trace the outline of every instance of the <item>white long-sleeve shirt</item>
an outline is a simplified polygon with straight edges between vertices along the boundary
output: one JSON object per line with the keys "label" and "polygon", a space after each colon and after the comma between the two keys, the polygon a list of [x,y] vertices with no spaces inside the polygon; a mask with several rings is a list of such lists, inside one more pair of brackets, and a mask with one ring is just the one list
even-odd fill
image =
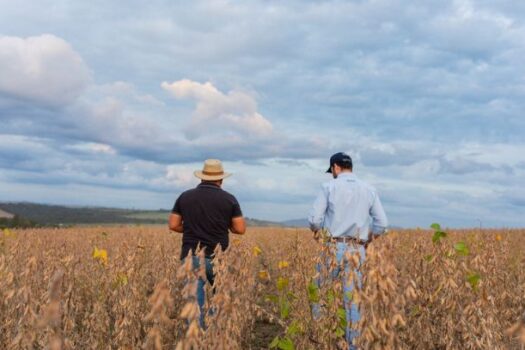
{"label": "white long-sleeve shirt", "polygon": [[369,235],[370,219],[372,220],[372,232],[375,234],[381,234],[385,232],[388,224],[387,218],[379,198],[375,189],[363,181],[359,180],[353,173],[348,172],[344,172],[339,174],[337,178],[323,184],[320,192],[315,200],[309,218],[310,228],[315,231],[323,228],[327,229],[332,237],[341,237],[346,236],[358,238],[362,240],[367,240]]}

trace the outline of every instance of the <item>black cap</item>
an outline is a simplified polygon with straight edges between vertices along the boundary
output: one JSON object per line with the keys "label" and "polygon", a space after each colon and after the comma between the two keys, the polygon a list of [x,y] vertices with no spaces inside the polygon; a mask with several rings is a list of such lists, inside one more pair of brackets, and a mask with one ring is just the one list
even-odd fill
{"label": "black cap", "polygon": [[334,164],[336,164],[340,166],[350,167],[351,169],[352,165],[352,161],[351,157],[347,154],[343,152],[338,152],[331,156],[330,161],[330,166],[326,172],[331,174],[332,170],[331,169]]}

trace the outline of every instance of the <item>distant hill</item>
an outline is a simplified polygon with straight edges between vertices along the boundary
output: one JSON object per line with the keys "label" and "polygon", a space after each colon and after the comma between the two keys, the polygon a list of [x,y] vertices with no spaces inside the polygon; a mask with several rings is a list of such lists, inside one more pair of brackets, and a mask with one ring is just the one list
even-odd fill
{"label": "distant hill", "polygon": [[247,226],[262,227],[280,227],[284,226],[281,223],[277,222],[262,220],[246,217],[245,218]]}
{"label": "distant hill", "polygon": [[309,227],[308,219],[304,218],[300,219],[296,219],[283,221],[280,223],[284,226],[291,227],[301,227],[299,228],[305,227]]}
{"label": "distant hill", "polygon": [[54,205],[50,205],[22,202],[24,203],[0,203],[0,209],[31,220],[39,224],[44,225],[75,224],[99,224],[122,223],[156,223],[159,221],[156,217],[150,218],[134,218],[132,215],[144,212],[123,209],[109,208],[85,207],[73,207]]}
{"label": "distant hill", "polygon": [[[23,202],[15,203],[0,203],[0,214],[5,213],[12,216],[17,215],[42,225],[110,224],[167,224],[168,217],[171,211],[167,210],[142,210],[95,207],[78,207],[42,204]],[[246,218],[247,226],[283,226],[282,223]]]}

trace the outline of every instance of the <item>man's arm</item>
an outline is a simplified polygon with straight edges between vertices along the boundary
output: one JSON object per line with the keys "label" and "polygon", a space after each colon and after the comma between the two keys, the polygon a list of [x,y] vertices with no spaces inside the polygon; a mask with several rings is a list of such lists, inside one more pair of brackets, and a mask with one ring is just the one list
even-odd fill
{"label": "man's arm", "polygon": [[328,191],[325,185],[323,185],[314,202],[308,219],[310,225],[310,229],[315,233],[316,233],[322,228],[326,211],[328,204]]}
{"label": "man's arm", "polygon": [[182,216],[177,213],[171,213],[169,217],[168,223],[169,229],[176,232],[183,233],[183,227]]}
{"label": "man's arm", "polygon": [[231,222],[230,229],[232,233],[242,235],[245,233],[246,229],[246,225],[244,217],[241,216],[232,218]]}

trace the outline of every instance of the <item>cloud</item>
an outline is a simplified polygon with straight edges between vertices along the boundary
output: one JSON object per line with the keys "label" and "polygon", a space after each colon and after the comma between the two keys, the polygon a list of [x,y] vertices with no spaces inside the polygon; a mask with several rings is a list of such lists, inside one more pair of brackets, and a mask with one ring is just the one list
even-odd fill
{"label": "cloud", "polygon": [[463,55],[477,59],[482,58],[488,60],[503,49],[513,44],[515,27],[513,19],[501,13],[485,9],[476,2],[466,1],[454,1],[449,11],[436,16],[422,29],[433,42],[435,46],[451,52],[456,55]]}
{"label": "cloud", "polygon": [[525,207],[525,192],[521,186],[520,188],[516,188],[511,190],[508,190],[502,193],[501,194],[501,200],[506,202],[513,206],[517,209],[523,210]]}
{"label": "cloud", "polygon": [[[515,1],[433,0],[409,5],[400,0],[249,2],[193,2],[180,6],[166,0],[154,0],[147,10],[132,3],[110,2],[99,3],[77,2],[64,6],[51,6],[45,1],[20,0],[5,3],[0,12],[1,32],[9,34],[0,40],[0,168],[0,193],[13,196],[13,189],[28,201],[33,193],[62,202],[76,201],[58,187],[86,190],[85,203],[104,202],[93,193],[121,206],[172,203],[171,194],[193,185],[191,171],[201,166],[204,158],[217,157],[232,165],[235,175],[226,184],[248,207],[246,215],[269,218],[304,217],[321,182],[330,178],[324,172],[330,154],[347,150],[354,159],[356,173],[384,194],[385,207],[393,224],[426,226],[435,219],[452,225],[477,224],[476,217],[488,225],[520,225],[520,188],[524,187],[525,73],[525,6]],[[26,68],[33,62],[43,69],[32,75]],[[36,182],[54,184],[47,194]],[[59,69],[49,62],[60,62]]]}
{"label": "cloud", "polygon": [[37,138],[32,138],[24,136],[0,134],[0,144],[2,145],[0,148],[0,167],[7,169],[25,169],[38,171],[42,165],[41,162],[48,157],[51,150],[44,140]]}
{"label": "cloud", "polygon": [[387,143],[369,139],[363,143],[355,145],[356,150],[357,160],[360,160],[364,165],[369,166],[381,167],[394,165],[408,166],[424,160],[435,159],[443,154],[443,150],[437,145],[415,141],[396,141]]}
{"label": "cloud", "polygon": [[112,96],[122,98],[127,100],[131,103],[137,103],[146,105],[157,106],[157,107],[166,105],[164,103],[150,94],[146,94],[142,93],[138,90],[136,86],[128,82],[120,81],[116,81],[114,82],[100,85],[95,87],[95,88],[99,94],[107,96]]}
{"label": "cloud", "polygon": [[497,170],[497,168],[487,163],[482,163],[474,161],[470,159],[462,158],[455,158],[449,159],[443,158],[439,160],[440,166],[440,171],[446,173],[450,173],[460,175],[472,173],[485,171],[485,172]]}
{"label": "cloud", "polygon": [[169,183],[173,184],[178,188],[188,188],[194,186],[198,182],[193,173],[196,168],[194,169],[186,165],[170,165],[166,167],[166,178],[169,182]]}
{"label": "cloud", "polygon": [[189,123],[184,128],[186,136],[192,139],[198,138],[204,135],[209,135],[210,131],[218,136],[222,134],[226,136],[249,137],[265,137],[271,135],[273,128],[271,123],[257,111],[257,104],[254,98],[246,93],[241,91],[235,90],[230,91],[226,94],[221,92],[209,82],[203,84],[185,79],[171,83],[165,82],[161,83],[162,88],[168,91],[177,99],[192,99],[196,101],[197,105]]}
{"label": "cloud", "polygon": [[64,40],[56,36],[48,34],[24,38],[13,36],[0,36],[0,96],[29,101],[48,106],[61,106],[71,103],[79,96],[90,82],[90,72],[79,54]]}
{"label": "cloud", "polygon": [[80,143],[67,146],[65,148],[69,150],[76,151],[80,153],[104,154],[116,155],[116,150],[112,147],[110,145],[98,143],[87,142],[85,143]]}

